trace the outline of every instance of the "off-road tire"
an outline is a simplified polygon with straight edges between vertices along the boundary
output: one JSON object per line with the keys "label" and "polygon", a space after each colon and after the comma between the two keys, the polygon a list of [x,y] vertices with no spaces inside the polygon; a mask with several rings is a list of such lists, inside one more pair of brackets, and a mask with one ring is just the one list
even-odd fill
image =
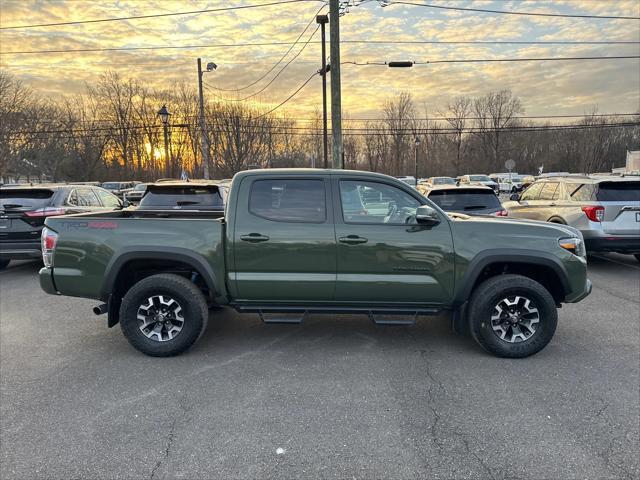
{"label": "off-road tire", "polygon": [[[474,290],[469,304],[468,317],[470,333],[476,342],[488,352],[500,357],[513,358],[521,358],[530,356],[542,350],[551,340],[555,332],[557,324],[557,311],[555,301],[546,288],[539,283],[525,276],[510,274],[493,277],[485,281]],[[501,339],[492,328],[491,319],[495,308],[502,299],[514,296],[521,296],[531,300],[535,305],[538,311],[539,317],[535,332],[525,340],[514,343]]]}
{"label": "off-road tire", "polygon": [[[151,356],[162,357],[178,355],[190,348],[200,337],[206,329],[208,318],[208,307],[205,297],[195,284],[181,276],[173,274],[158,274],[144,278],[131,287],[124,297],[120,309],[120,324],[123,333],[132,346],[143,353]],[[176,300],[181,307],[184,323],[180,332],[173,339],[160,342],[149,338],[139,329],[140,322],[137,317],[138,310],[147,298],[158,295],[165,295]]]}
{"label": "off-road tire", "polygon": [[3,270],[9,265],[10,261],[9,259],[2,259],[4,260],[0,260],[0,270]]}

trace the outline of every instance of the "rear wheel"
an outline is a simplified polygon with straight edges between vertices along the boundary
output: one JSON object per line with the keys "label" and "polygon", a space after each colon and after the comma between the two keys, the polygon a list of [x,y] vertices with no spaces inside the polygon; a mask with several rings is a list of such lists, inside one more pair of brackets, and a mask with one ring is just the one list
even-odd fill
{"label": "rear wheel", "polygon": [[555,302],[550,293],[539,283],[527,277],[519,275],[502,275],[486,280],[475,290],[470,300],[469,317],[470,330],[476,342],[489,352],[499,357],[520,358],[530,356],[543,349],[550,341],[554,335],[557,323],[557,312]]}
{"label": "rear wheel", "polygon": [[11,261],[7,259],[3,259],[1,260],[0,261],[0,270],[2,270],[6,268],[9,264],[10,262]]}
{"label": "rear wheel", "polygon": [[120,322],[123,333],[133,347],[150,356],[171,356],[180,354],[192,346],[205,330],[208,318],[208,309],[205,297],[197,287],[186,278],[172,274],[159,274],[145,278],[134,285],[123,298],[120,310]]}

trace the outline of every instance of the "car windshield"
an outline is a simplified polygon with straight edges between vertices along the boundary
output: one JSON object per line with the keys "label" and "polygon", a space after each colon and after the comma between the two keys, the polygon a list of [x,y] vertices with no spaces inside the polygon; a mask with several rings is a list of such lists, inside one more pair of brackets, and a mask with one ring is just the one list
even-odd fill
{"label": "car windshield", "polygon": [[430,193],[428,198],[446,211],[467,212],[471,212],[475,210],[494,209],[498,210],[502,208],[499,200],[493,191],[489,190],[471,189],[458,190],[450,189],[444,190],[435,190]]}
{"label": "car windshield", "polygon": [[218,186],[150,186],[140,202],[140,207],[169,207],[173,208],[178,207],[204,209],[223,209],[224,203]]}
{"label": "car windshield", "polygon": [[640,181],[618,181],[614,182],[600,182],[596,195],[596,199],[600,201],[613,201],[636,202],[640,202]]}
{"label": "car windshield", "polygon": [[454,179],[449,177],[437,177],[432,180],[432,184],[435,185],[443,185],[450,184],[452,185],[456,183]]}
{"label": "car windshield", "polygon": [[488,176],[484,175],[470,175],[469,177],[471,181],[489,182],[491,180]]}
{"label": "car windshield", "polygon": [[111,190],[116,190],[120,188],[120,183],[114,182],[110,182],[108,183],[104,183],[102,184],[102,188],[108,189]]}
{"label": "car windshield", "polygon": [[0,205],[4,210],[13,209],[37,209],[42,208],[48,205],[53,195],[53,191],[48,189],[21,189],[12,187],[5,189],[0,189]]}
{"label": "car windshield", "polygon": [[147,186],[146,184],[139,184],[134,187],[135,192],[136,191],[142,191],[146,190]]}

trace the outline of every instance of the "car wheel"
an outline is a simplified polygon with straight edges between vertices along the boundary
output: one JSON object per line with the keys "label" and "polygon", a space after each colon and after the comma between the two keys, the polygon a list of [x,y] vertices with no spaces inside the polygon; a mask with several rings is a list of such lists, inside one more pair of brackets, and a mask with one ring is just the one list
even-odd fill
{"label": "car wheel", "polygon": [[1,260],[0,261],[0,270],[2,270],[6,268],[9,264],[10,262],[11,261],[7,259],[3,259]]}
{"label": "car wheel", "polygon": [[124,296],[120,309],[120,322],[123,333],[132,346],[143,353],[152,356],[163,357],[177,355],[187,350],[198,340],[206,328],[208,317],[208,309],[206,299],[200,290],[186,278],[173,274],[159,274],[145,278],[134,285]]}
{"label": "car wheel", "polygon": [[532,355],[543,349],[550,341],[555,333],[557,322],[557,312],[555,302],[550,293],[539,283],[526,276],[508,274],[490,278],[478,286],[471,297],[468,316],[470,331],[477,343],[489,352],[499,357],[520,358]]}

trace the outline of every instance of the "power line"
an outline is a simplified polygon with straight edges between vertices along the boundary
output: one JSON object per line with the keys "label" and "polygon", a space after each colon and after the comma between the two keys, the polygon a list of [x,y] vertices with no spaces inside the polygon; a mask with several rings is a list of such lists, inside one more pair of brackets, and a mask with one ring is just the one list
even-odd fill
{"label": "power line", "polygon": [[286,4],[306,2],[315,2],[323,0],[280,0],[265,3],[249,5],[243,5],[232,7],[225,7],[178,12],[155,14],[128,16],[76,21],[21,25],[17,25],[5,27],[0,27],[0,30],[20,29],[39,28],[44,27],[61,26],[107,22],[153,18],[198,14],[227,11],[258,8]]}
{"label": "power line", "polygon": [[[527,58],[513,58],[491,59],[448,59],[421,61],[411,61],[411,65],[422,65],[446,63],[478,63],[501,62],[517,62],[540,61],[570,61],[593,60],[609,60],[632,59],[640,59],[639,55],[633,56],[615,56],[597,57],[593,56],[573,57],[549,57]],[[350,64],[358,66],[386,66],[390,63],[386,61],[363,62],[351,61],[344,61],[340,64]]]}
{"label": "power line", "polygon": [[[574,124],[514,126],[480,128],[476,127],[469,127],[461,129],[432,127],[402,128],[395,128],[391,130],[376,128],[349,128],[345,130],[367,134],[377,134],[382,133],[392,135],[399,133],[446,134],[456,133],[460,131],[464,133],[483,133],[497,131],[503,132],[516,131],[546,131],[567,130],[640,126],[640,122],[620,122],[616,123],[584,124]],[[24,131],[7,132],[8,135],[28,135],[77,134],[93,134],[97,132],[120,132],[121,128],[115,127],[91,128],[76,128],[35,131],[22,130]],[[247,132],[259,130],[277,130],[277,133],[287,133],[293,131],[301,131],[304,135],[313,132],[321,132],[321,128],[302,127],[262,124],[258,125],[242,124],[238,128]],[[126,128],[130,130],[151,129],[157,130],[162,129],[163,125],[134,125]],[[192,124],[171,124],[171,128],[190,128]],[[214,130],[225,132],[226,130],[214,125]],[[256,116],[254,121],[262,117]],[[238,129],[232,127],[234,131]]]}
{"label": "power line", "polygon": [[282,102],[275,107],[264,113],[255,118],[258,119],[268,115],[281,107],[294,97],[319,73],[315,72],[301,85],[301,86]]}
{"label": "power line", "polygon": [[[299,39],[293,42],[264,42],[230,43],[191,45],[166,45],[131,47],[105,47],[70,49],[33,50],[11,51],[1,51],[0,55],[58,54],[63,53],[89,53],[123,51],[123,52],[136,51],[177,50],[190,50],[224,48],[246,48],[272,46],[290,46],[289,51],[282,57],[284,58],[297,43]],[[481,40],[459,41],[419,40],[341,40],[341,44],[413,45],[544,45],[640,45],[640,41],[609,41],[605,40],[589,41],[567,41],[563,40],[553,41],[525,41],[513,40],[501,41]],[[313,41],[309,43],[319,44],[321,41]],[[242,89],[229,89],[233,91]]]}
{"label": "power line", "polygon": [[[314,15],[304,29],[296,39],[290,46],[289,48],[275,64],[266,72],[261,76],[249,84],[239,88],[231,89],[227,89],[216,87],[209,85],[204,82],[203,83],[212,89],[220,91],[241,91],[249,88],[255,85],[269,75],[287,56],[298,43],[302,37],[315,20],[317,15],[326,7],[323,4]],[[293,59],[297,58],[311,41],[318,29],[317,27],[316,29],[298,53],[286,64],[284,68],[280,70],[273,79],[269,82],[265,88],[269,86],[278,76],[291,62]],[[259,93],[265,89],[255,94]]]}
{"label": "power line", "polygon": [[435,9],[439,9],[482,13],[501,14],[525,16],[559,17],[564,18],[604,19],[631,20],[640,20],[640,17],[628,16],[599,15],[579,14],[565,14],[553,13],[533,12],[511,11],[487,9],[466,7],[459,7],[419,3],[402,0],[397,0],[389,1],[381,0],[382,6],[393,5],[406,5],[423,7]]}
{"label": "power line", "polygon": [[[307,41],[303,45],[301,49],[281,68],[271,80],[258,91],[239,99],[228,99],[222,98],[217,95],[215,96],[225,101],[239,102],[244,101],[249,99],[258,95],[266,90],[280,75],[304,50],[309,43],[309,42],[317,32],[320,27],[318,25]],[[210,90],[216,88],[203,81],[203,84]]]}

